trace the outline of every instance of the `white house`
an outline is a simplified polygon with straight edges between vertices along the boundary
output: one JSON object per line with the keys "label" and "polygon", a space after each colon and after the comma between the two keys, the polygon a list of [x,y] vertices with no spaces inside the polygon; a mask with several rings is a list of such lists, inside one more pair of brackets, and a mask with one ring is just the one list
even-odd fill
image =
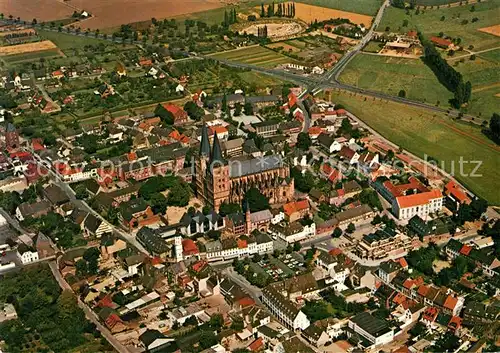
{"label": "white house", "polygon": [[434,189],[430,191],[397,197],[393,200],[392,207],[393,212],[400,220],[408,220],[417,215],[425,221],[429,215],[429,214],[438,212],[442,209],[444,197],[439,189]]}
{"label": "white house", "polygon": [[274,236],[282,239],[288,243],[294,243],[311,237],[316,234],[316,226],[314,222],[309,225],[304,226],[297,221],[290,224],[283,222],[276,224],[271,224],[269,228],[269,233]]}
{"label": "white house", "polygon": [[176,87],[176,92],[179,93],[185,92],[184,91],[185,89],[183,88],[185,87],[180,84],[179,83]]}
{"label": "white house", "polygon": [[310,324],[310,322],[306,315],[300,310],[290,301],[275,289],[271,285],[262,290],[262,301],[275,316],[287,327],[294,330],[305,330]]}
{"label": "white house", "polygon": [[17,250],[17,254],[23,265],[25,265],[39,260],[39,256],[36,250],[35,250],[23,245],[20,245]]}

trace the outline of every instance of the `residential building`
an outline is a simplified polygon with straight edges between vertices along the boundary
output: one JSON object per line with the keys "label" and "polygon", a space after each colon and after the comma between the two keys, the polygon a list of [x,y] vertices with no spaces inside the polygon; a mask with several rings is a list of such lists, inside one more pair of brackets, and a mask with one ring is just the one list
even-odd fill
{"label": "residential building", "polygon": [[262,294],[262,302],[266,305],[273,315],[274,315],[287,327],[294,330],[305,330],[310,324],[310,322],[306,315],[291,302],[288,298],[283,295],[271,285],[263,289]]}
{"label": "residential building", "polygon": [[223,144],[223,148],[224,156],[227,158],[237,157],[242,155],[243,153],[243,149],[244,139],[242,138],[237,138],[235,139],[229,140],[224,142]]}
{"label": "residential building", "polygon": [[276,135],[278,130],[280,126],[280,122],[278,121],[271,120],[267,120],[254,124],[253,125],[257,134],[265,138],[270,137]]}
{"label": "residential building", "polygon": [[168,103],[163,105],[164,108],[171,114],[172,114],[174,121],[174,125],[181,125],[187,122],[188,120],[188,114],[180,107],[176,105],[171,103]]}
{"label": "residential building", "polygon": [[487,248],[474,248],[473,246],[461,243],[461,242],[455,239],[450,239],[444,249],[446,254],[450,259],[454,259],[459,256],[464,256],[470,259],[475,263],[482,269],[483,273],[491,277],[499,274],[497,272],[500,268],[500,260],[496,257],[494,253]]}
{"label": "residential building", "polygon": [[17,251],[18,256],[24,266],[25,265],[39,260],[39,256],[37,251],[34,249],[29,247],[24,244],[22,244],[18,246]]}
{"label": "residential building", "polygon": [[305,217],[310,215],[310,208],[309,201],[307,199],[296,201],[288,203],[282,206],[285,214],[285,219],[289,222],[294,222]]}
{"label": "residential building", "polygon": [[45,215],[50,211],[52,207],[50,202],[46,200],[42,200],[42,201],[31,203],[26,202],[19,205],[16,210],[16,218],[20,221],[22,221],[29,217],[37,218],[43,215]]}
{"label": "residential building", "polygon": [[297,221],[292,223],[282,222],[275,224],[271,224],[269,227],[269,233],[274,236],[281,238],[289,244],[306,239],[312,237],[316,234],[316,225],[312,222],[308,225],[303,225]]}
{"label": "residential building", "polygon": [[85,219],[83,223],[83,229],[86,236],[91,236],[95,237],[100,238],[105,234],[114,232],[112,226],[107,222],[101,219],[90,213],[89,213]]}
{"label": "residential building", "polygon": [[397,253],[408,251],[412,248],[412,239],[406,235],[396,230],[387,227],[383,229],[378,230],[373,233],[363,236],[362,240],[356,245],[356,253],[362,258],[378,259],[387,257]]}
{"label": "residential building", "polygon": [[394,337],[394,331],[390,328],[388,323],[385,320],[377,318],[367,312],[363,312],[358,314],[349,320],[348,325],[348,336],[351,337],[356,335],[356,334],[360,336],[370,344],[365,348],[382,345],[392,341]]}

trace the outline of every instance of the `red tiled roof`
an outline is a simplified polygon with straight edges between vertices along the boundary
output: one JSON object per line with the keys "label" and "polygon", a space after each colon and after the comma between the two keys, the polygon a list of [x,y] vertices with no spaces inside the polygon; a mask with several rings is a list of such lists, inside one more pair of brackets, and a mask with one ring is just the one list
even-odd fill
{"label": "red tiled roof", "polygon": [[354,156],[356,152],[348,147],[347,146],[343,146],[339,152],[339,156],[341,156],[345,158],[352,159]]}
{"label": "red tiled roof", "polygon": [[446,184],[445,189],[445,194],[448,195],[452,195],[455,199],[461,203],[465,203],[470,204],[471,200],[463,190],[452,180],[451,180]]}
{"label": "red tiled roof", "polygon": [[337,256],[341,254],[342,254],[342,250],[339,248],[335,248],[331,250],[330,249],[329,254],[333,256]]}
{"label": "red tiled roof", "polygon": [[106,326],[108,326],[110,328],[114,327],[117,323],[122,322],[122,321],[118,315],[114,313],[110,315],[109,315],[107,319],[105,320]]}
{"label": "red tiled roof", "polygon": [[447,326],[451,329],[454,330],[458,329],[461,326],[462,320],[463,319],[457,316],[453,316],[449,322]]}
{"label": "red tiled roof", "polygon": [[438,45],[439,46],[447,47],[452,44],[452,41],[447,39],[442,38],[433,36],[430,40],[434,43]]}
{"label": "red tiled roof", "polygon": [[165,109],[171,113],[176,119],[185,117],[187,114],[182,108],[176,105],[169,103],[164,105],[163,105]]}
{"label": "red tiled roof", "polygon": [[209,135],[216,134],[214,133],[221,134],[226,133],[229,131],[224,126],[217,125],[209,127],[209,130],[211,130],[211,134]]}
{"label": "red tiled roof", "polygon": [[318,135],[322,133],[323,129],[317,126],[314,126],[310,128],[308,132],[310,136],[311,135]]}
{"label": "red tiled roof", "polygon": [[206,261],[199,261],[193,265],[192,268],[195,272],[199,272],[207,265]]}
{"label": "red tiled roof", "polygon": [[111,295],[108,294],[98,301],[97,306],[102,308],[106,307],[110,307],[111,308],[115,305],[112,300]]}
{"label": "red tiled roof", "polygon": [[199,252],[199,250],[195,242],[191,239],[183,239],[182,242],[183,250],[183,254],[185,255],[189,255],[198,254]]}
{"label": "red tiled roof", "polygon": [[137,154],[135,152],[131,152],[127,154],[127,157],[128,161],[133,161],[137,159]]}
{"label": "red tiled roof", "polygon": [[472,247],[468,245],[464,244],[460,250],[459,253],[463,255],[468,256],[472,249]]}
{"label": "red tiled roof", "polygon": [[404,257],[402,257],[396,260],[403,268],[407,268],[408,266],[408,264]]}
{"label": "red tiled roof", "polygon": [[450,295],[449,294],[445,301],[443,305],[446,308],[450,310],[454,310],[455,307],[458,301],[458,299]]}
{"label": "red tiled roof", "polygon": [[430,190],[421,182],[416,178],[412,176],[408,179],[409,183],[405,184],[394,185],[391,181],[386,181],[383,183],[384,187],[395,197],[404,196],[408,190],[417,190],[422,193]]}
{"label": "red tiled roof", "polygon": [[237,246],[242,249],[247,247],[247,241],[243,239],[238,239],[237,242]]}
{"label": "red tiled roof", "polygon": [[261,337],[259,337],[248,346],[248,350],[252,351],[256,351],[262,348],[263,346],[263,338]]}
{"label": "red tiled roof", "polygon": [[413,207],[417,206],[424,205],[430,202],[430,200],[435,199],[442,197],[441,191],[436,189],[427,192],[397,197],[396,200],[400,208],[404,208]]}
{"label": "red tiled roof", "polygon": [[424,319],[430,322],[434,322],[437,317],[439,310],[435,307],[430,307],[426,309],[423,314],[423,319]]}
{"label": "red tiled roof", "polygon": [[308,200],[299,200],[301,201],[292,202],[285,204],[283,207],[285,214],[290,217],[293,213],[302,211],[303,210],[309,209],[309,204]]}
{"label": "red tiled roof", "polygon": [[417,293],[422,296],[425,297],[427,294],[430,288],[430,287],[425,285],[421,285],[418,290]]}
{"label": "red tiled roof", "polygon": [[151,265],[158,265],[163,263],[164,262],[161,258],[156,256],[151,259]]}
{"label": "red tiled roof", "polygon": [[399,305],[406,301],[406,296],[404,294],[400,293],[399,293],[393,298],[393,302]]}
{"label": "red tiled roof", "polygon": [[297,96],[293,93],[290,92],[288,95],[288,104],[289,108],[291,108],[295,105],[296,105],[298,101]]}
{"label": "red tiled roof", "polygon": [[244,308],[255,305],[255,301],[251,298],[249,297],[245,297],[241,299],[238,302],[242,308]]}

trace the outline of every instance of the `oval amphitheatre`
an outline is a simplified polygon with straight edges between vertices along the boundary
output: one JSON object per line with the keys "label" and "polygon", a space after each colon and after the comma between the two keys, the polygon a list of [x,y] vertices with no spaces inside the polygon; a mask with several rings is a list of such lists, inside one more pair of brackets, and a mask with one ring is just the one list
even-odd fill
{"label": "oval amphitheatre", "polygon": [[252,23],[247,23],[238,26],[234,26],[234,29],[240,32],[244,32],[258,36],[259,30],[267,26],[267,37],[271,39],[275,39],[286,38],[297,35],[305,31],[304,25],[296,21],[290,21],[260,21]]}

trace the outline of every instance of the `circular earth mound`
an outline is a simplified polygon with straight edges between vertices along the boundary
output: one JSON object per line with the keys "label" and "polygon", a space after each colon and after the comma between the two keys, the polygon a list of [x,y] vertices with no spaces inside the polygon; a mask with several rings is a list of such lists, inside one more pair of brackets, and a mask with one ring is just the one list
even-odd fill
{"label": "circular earth mound", "polygon": [[258,28],[263,28],[261,27],[267,26],[267,30],[268,38],[279,38],[291,36],[301,33],[304,29],[300,23],[291,21],[287,22],[264,22],[254,23],[238,29],[241,32],[245,32],[248,34],[258,35]]}

